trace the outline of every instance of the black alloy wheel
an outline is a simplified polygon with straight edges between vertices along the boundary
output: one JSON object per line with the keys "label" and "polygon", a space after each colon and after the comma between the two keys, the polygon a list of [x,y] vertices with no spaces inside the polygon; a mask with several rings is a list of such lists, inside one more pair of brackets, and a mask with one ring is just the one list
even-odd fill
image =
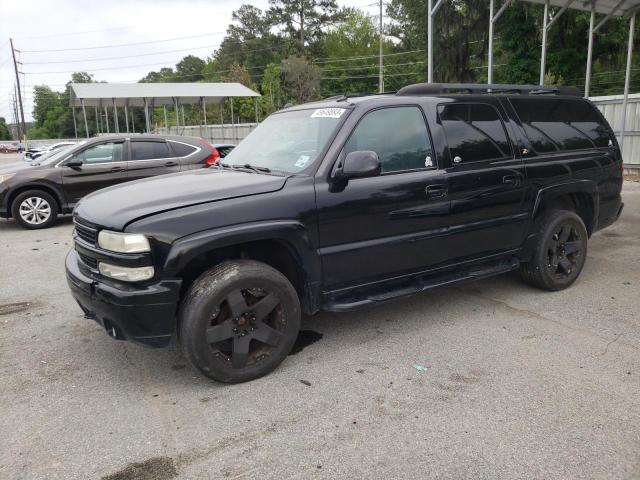
{"label": "black alloy wheel", "polygon": [[285,276],[268,265],[253,260],[235,260],[225,262],[204,273],[191,285],[180,311],[180,336],[184,354],[191,364],[207,376],[219,381],[233,383],[247,381],[265,375],[277,367],[286,357],[295,343],[300,326],[301,313],[297,292]]}
{"label": "black alloy wheel", "polygon": [[575,212],[564,210],[555,210],[548,213],[540,219],[536,243],[532,257],[528,262],[522,264],[520,270],[523,280],[532,285],[550,291],[557,291],[568,287],[575,282],[581,272],[587,257],[587,248],[588,234],[583,221]]}
{"label": "black alloy wheel", "polygon": [[547,256],[548,262],[547,267],[551,273],[559,278],[567,278],[578,266],[583,254],[584,241],[583,243],[580,233],[572,221],[568,221],[561,224],[555,233],[552,234],[547,243]]}
{"label": "black alloy wheel", "polygon": [[241,369],[255,364],[265,358],[283,339],[285,322],[278,314],[281,301],[275,294],[262,289],[235,289],[228,293],[226,297],[212,316],[212,324],[206,331],[206,340],[218,357],[222,356],[225,362],[231,362],[232,369]]}

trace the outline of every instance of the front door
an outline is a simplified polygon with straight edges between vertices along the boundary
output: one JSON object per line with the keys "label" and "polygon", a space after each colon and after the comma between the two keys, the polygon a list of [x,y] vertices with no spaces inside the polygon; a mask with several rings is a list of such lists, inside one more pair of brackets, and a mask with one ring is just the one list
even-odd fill
{"label": "front door", "polygon": [[449,220],[448,257],[453,263],[503,253],[520,246],[523,242],[528,215],[524,205],[525,179],[524,167],[520,159],[515,157],[510,139],[499,106],[493,98],[475,103],[467,101],[445,103],[438,106],[438,117],[447,143],[450,156],[446,172],[451,210]]}
{"label": "front door", "polygon": [[382,164],[382,174],[376,177],[352,179],[345,185],[336,187],[335,183],[322,181],[316,184],[319,226],[319,238],[325,285],[334,289],[412,272],[438,261],[443,241],[437,231],[446,225],[449,203],[446,195],[445,174],[438,167],[422,111],[418,106],[400,106],[374,110],[366,114],[355,128],[340,155],[342,159],[349,152],[366,150],[376,152]]}
{"label": "front door", "polygon": [[[74,204],[84,196],[95,191],[127,180],[126,173],[126,158],[124,150],[124,140],[119,140],[94,144],[83,150],[76,153],[62,165],[62,181],[69,203]],[[68,167],[64,165],[70,161],[81,161],[83,165],[76,167]]]}
{"label": "front door", "polygon": [[130,159],[128,163],[127,173],[129,181],[163,174],[174,173],[180,171],[180,165],[178,158],[174,158],[165,140],[161,139],[130,139]]}

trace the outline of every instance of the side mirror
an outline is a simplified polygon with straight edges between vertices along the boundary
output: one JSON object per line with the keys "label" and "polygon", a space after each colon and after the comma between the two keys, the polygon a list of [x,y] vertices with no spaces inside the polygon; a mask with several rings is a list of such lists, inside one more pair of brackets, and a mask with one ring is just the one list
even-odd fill
{"label": "side mirror", "polygon": [[360,178],[378,176],[381,172],[381,163],[376,152],[372,151],[355,151],[347,154],[344,160],[344,163],[341,169],[336,172],[337,178],[344,179]]}
{"label": "side mirror", "polygon": [[64,164],[64,166],[76,169],[82,167],[83,163],[81,160],[72,159]]}

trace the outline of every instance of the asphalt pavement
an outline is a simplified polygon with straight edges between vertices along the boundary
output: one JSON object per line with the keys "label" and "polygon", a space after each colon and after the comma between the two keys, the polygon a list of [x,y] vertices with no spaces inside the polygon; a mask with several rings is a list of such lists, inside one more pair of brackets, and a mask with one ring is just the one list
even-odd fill
{"label": "asphalt pavement", "polygon": [[[514,273],[459,287],[444,288],[356,313],[322,314],[303,320],[304,335],[297,349],[274,373],[253,382],[233,386],[214,383],[188,368],[178,349],[155,350],[113,340],[95,323],[84,318],[68,291],[64,275],[64,256],[71,247],[71,219],[62,219],[53,229],[25,231],[14,222],[0,221],[0,479],[108,479],[113,480],[218,479],[324,479],[347,478],[390,479],[639,479],[640,467],[640,183],[626,183],[624,189],[625,210],[619,223],[591,238],[586,266],[576,285],[567,290],[551,294],[524,285]],[[15,157],[0,155],[1,164]]]}

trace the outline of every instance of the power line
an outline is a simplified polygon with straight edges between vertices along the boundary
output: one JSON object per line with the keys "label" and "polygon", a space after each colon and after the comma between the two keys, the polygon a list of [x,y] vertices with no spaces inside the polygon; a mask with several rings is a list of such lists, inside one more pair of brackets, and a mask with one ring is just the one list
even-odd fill
{"label": "power line", "polygon": [[162,55],[163,54],[176,53],[202,49],[219,47],[221,44],[213,44],[209,45],[182,49],[169,50],[160,52],[137,54],[133,55],[119,56],[105,57],[88,59],[72,60],[47,61],[45,62],[24,62],[23,65],[30,65],[59,64],[74,63],[87,62],[122,59],[127,58],[134,58],[146,56]]}
{"label": "power line", "polygon": [[55,52],[74,51],[89,50],[109,48],[116,48],[123,47],[144,45],[189,39],[206,37],[227,33],[223,31],[224,32],[216,32],[204,34],[181,37],[178,37],[166,39],[149,41],[106,45],[87,47],[82,47],[59,49],[31,50],[22,50],[21,53],[38,53]]}
{"label": "power line", "polygon": [[[158,63],[147,64],[129,65],[120,66],[116,65],[107,67],[91,68],[80,68],[72,70],[60,71],[34,72],[21,72],[22,74],[27,75],[54,74],[69,73],[74,73],[80,71],[85,71],[89,72],[96,71],[117,70],[125,68],[133,68],[153,66],[166,65],[168,62],[160,62]],[[259,49],[247,50],[242,53],[248,53],[260,51],[273,50],[279,48],[274,46],[275,47],[267,47]],[[248,69],[264,68],[267,65],[260,65],[262,66],[250,67]],[[119,58],[127,58],[125,57],[116,57]]]}
{"label": "power line", "polygon": [[38,35],[19,37],[15,38],[21,40],[24,39],[53,38],[68,36],[81,35],[89,33],[96,33],[114,31],[128,30],[132,27],[119,27],[115,28],[101,29],[70,32],[60,33],[56,33],[44,35]]}
{"label": "power line", "polygon": [[[371,55],[362,55],[347,57],[337,57],[329,59],[328,57],[317,57],[319,58],[312,61],[313,64],[321,64],[335,62],[342,62],[356,60],[361,59],[374,58],[378,58],[379,54],[373,54]],[[417,50],[384,54],[383,57],[395,56],[402,55],[406,55],[411,53],[415,53],[424,52],[424,49]]]}

